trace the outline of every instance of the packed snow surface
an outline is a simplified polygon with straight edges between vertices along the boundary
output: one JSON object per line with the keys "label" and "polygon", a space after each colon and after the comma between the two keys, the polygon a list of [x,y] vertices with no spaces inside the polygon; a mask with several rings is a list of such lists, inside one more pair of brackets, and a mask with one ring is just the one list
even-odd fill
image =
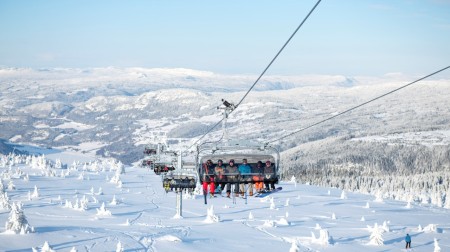
{"label": "packed snow surface", "polygon": [[[416,203],[387,200],[376,201],[374,196],[343,192],[339,189],[327,188],[298,184],[293,181],[279,183],[283,190],[263,198],[252,197],[231,199],[221,196],[208,199],[208,205],[204,204],[203,195],[183,194],[182,216],[176,216],[176,194],[172,192],[166,193],[162,187],[161,178],[146,168],[134,167],[125,167],[125,173],[115,161],[107,160],[84,163],[67,164],[67,169],[49,168],[40,158],[8,165],[4,156],[0,166],[1,179],[10,204],[20,204],[31,231],[17,234],[8,231],[6,226],[0,226],[0,251],[38,251],[51,249],[55,251],[172,251],[289,251],[398,251],[404,249],[404,238],[407,233],[411,234],[413,251],[433,251],[435,238],[442,251],[450,251],[450,210]],[[0,211],[0,223],[11,222],[11,210],[4,206]],[[6,187],[11,182],[15,188]]]}

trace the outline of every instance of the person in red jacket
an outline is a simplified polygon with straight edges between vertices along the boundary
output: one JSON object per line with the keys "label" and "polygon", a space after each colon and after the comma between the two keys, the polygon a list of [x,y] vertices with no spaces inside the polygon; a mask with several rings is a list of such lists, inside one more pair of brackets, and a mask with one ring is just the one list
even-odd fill
{"label": "person in red jacket", "polygon": [[207,162],[203,165],[204,171],[203,176],[203,191],[205,195],[208,193],[208,184],[209,186],[210,196],[213,197],[214,197],[215,188],[214,169],[214,165],[211,160],[207,160]]}

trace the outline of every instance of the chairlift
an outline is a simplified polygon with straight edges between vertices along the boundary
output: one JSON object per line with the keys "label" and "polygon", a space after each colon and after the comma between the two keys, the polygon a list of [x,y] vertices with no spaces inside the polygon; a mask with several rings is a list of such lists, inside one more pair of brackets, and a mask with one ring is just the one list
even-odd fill
{"label": "chairlift", "polygon": [[[197,170],[199,179],[201,183],[205,182],[209,183],[214,181],[216,184],[231,183],[244,183],[244,184],[260,182],[269,183],[278,183],[280,175],[279,170],[280,155],[278,150],[270,146],[266,146],[259,143],[250,142],[240,140],[242,141],[231,141],[223,143],[216,143],[204,144],[198,147],[196,161],[197,159]],[[226,168],[223,174],[218,174],[213,170],[209,170],[207,166],[207,161],[211,160],[216,167],[218,160],[222,160],[225,168],[229,165],[229,160],[234,160],[234,164],[238,167],[243,161],[243,159],[246,159],[251,168],[251,172],[246,174],[234,173],[229,173]],[[261,161],[263,165],[263,169],[258,170],[257,167],[258,161]]]}
{"label": "chairlift", "polygon": [[177,153],[169,150],[165,144],[158,143],[155,148],[149,146],[145,147],[143,152],[145,156],[142,162],[142,167],[148,167],[153,170],[155,174],[160,175],[174,170],[177,163]]}

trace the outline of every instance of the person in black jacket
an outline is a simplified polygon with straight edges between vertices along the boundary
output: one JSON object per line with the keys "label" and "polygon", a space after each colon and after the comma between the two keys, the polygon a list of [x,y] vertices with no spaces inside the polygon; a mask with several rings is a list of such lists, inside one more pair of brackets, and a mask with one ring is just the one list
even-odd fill
{"label": "person in black jacket", "polygon": [[234,184],[234,190],[235,196],[238,196],[239,190],[239,182],[238,184],[239,173],[238,168],[234,162],[234,160],[232,159],[230,159],[229,164],[226,168],[225,170],[225,174],[227,182],[226,187],[227,197],[230,197],[231,189],[231,184]]}

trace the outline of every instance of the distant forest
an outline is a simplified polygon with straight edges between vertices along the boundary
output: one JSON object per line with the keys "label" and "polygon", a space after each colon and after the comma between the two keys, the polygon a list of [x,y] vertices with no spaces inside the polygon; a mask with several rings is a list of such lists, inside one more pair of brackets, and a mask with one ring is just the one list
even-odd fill
{"label": "distant forest", "polygon": [[306,144],[295,151],[285,155],[282,161],[283,167],[282,175],[286,179],[294,175],[299,182],[322,186],[339,188],[345,190],[370,194],[380,197],[431,204],[450,208],[450,146],[444,145],[398,144],[362,141],[345,138],[334,138]]}

